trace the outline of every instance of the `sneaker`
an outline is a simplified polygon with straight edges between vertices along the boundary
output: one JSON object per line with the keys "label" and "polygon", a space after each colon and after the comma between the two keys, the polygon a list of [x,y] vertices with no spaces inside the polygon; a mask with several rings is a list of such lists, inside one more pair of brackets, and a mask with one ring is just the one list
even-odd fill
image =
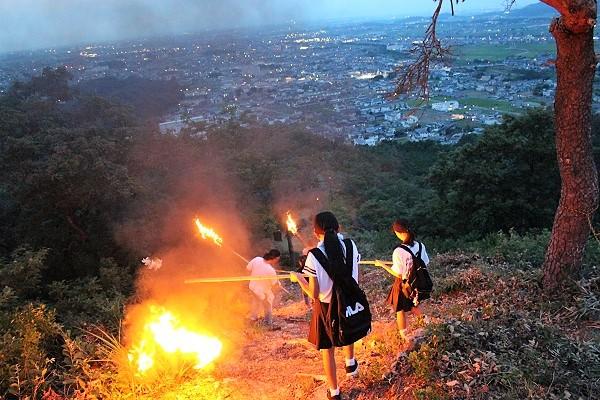
{"label": "sneaker", "polygon": [[346,376],[350,377],[354,377],[358,375],[358,362],[356,359],[354,365],[345,367],[346,375]]}
{"label": "sneaker", "polygon": [[329,390],[327,390],[327,399],[332,400],[342,400],[341,393],[337,395],[333,396],[331,394]]}

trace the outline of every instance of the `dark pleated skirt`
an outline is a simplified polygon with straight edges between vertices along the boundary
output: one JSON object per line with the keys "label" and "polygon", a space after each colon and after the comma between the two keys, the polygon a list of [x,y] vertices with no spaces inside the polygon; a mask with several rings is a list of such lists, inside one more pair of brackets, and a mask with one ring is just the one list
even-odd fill
{"label": "dark pleated skirt", "polygon": [[402,279],[397,277],[394,282],[392,286],[386,301],[390,305],[391,305],[394,312],[404,311],[406,312],[411,311],[414,305],[413,300],[409,297],[406,294],[402,289],[403,286]]}
{"label": "dark pleated skirt", "polygon": [[318,350],[333,348],[332,340],[327,329],[327,314],[329,303],[323,303],[316,299],[313,302],[312,315],[308,339],[309,342],[316,346]]}

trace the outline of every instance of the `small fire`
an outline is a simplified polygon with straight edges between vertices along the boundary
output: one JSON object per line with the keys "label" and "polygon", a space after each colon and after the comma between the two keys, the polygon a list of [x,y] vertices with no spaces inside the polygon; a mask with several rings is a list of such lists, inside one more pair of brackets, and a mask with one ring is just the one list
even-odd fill
{"label": "small fire", "polygon": [[287,227],[288,231],[294,235],[297,235],[298,231],[298,229],[296,223],[293,219],[290,212],[288,210],[287,215],[287,219],[286,224],[287,222]]}
{"label": "small fire", "polygon": [[222,246],[223,242],[223,239],[211,228],[205,226],[200,222],[199,218],[195,218],[195,223],[199,231],[199,232],[203,239],[207,239],[208,238],[213,240],[213,242],[219,246]]}
{"label": "small fire", "polygon": [[165,357],[172,359],[190,360],[195,363],[194,368],[201,369],[207,366],[221,354],[222,344],[220,340],[214,337],[201,334],[188,329],[181,322],[173,313],[159,306],[151,306],[149,319],[145,322],[138,344],[132,347],[128,354],[129,363],[134,366],[139,374],[143,375],[159,363],[158,357]]}

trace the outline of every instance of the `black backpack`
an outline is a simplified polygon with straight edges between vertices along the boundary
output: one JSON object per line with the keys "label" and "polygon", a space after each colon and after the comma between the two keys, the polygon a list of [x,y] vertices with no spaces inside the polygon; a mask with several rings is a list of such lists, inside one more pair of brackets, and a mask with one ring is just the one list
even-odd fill
{"label": "black backpack", "polygon": [[353,261],[353,245],[351,240],[345,238],[344,243],[346,247],[346,271],[333,270],[325,254],[320,249],[315,248],[310,251],[325,270],[333,282],[332,295],[325,319],[328,334],[336,347],[349,345],[364,337],[370,332],[372,317],[368,301],[364,292],[352,277]]}
{"label": "black backpack", "polygon": [[418,302],[425,300],[430,298],[433,287],[433,283],[424,262],[421,258],[422,245],[419,241],[418,244],[418,250],[415,255],[408,246],[404,245],[398,246],[408,252],[412,257],[412,267],[409,271],[407,278],[407,282],[412,290],[412,294],[413,298],[416,297]]}

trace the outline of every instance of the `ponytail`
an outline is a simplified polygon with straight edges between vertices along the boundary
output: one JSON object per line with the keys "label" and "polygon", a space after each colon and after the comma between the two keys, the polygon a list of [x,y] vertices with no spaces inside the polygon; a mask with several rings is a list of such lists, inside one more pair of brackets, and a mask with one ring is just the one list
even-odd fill
{"label": "ponytail", "polygon": [[325,252],[330,263],[334,271],[340,272],[345,270],[345,263],[343,249],[337,234],[339,228],[339,224],[333,213],[327,211],[319,213],[315,216],[314,223],[315,233],[324,235],[324,242]]}

